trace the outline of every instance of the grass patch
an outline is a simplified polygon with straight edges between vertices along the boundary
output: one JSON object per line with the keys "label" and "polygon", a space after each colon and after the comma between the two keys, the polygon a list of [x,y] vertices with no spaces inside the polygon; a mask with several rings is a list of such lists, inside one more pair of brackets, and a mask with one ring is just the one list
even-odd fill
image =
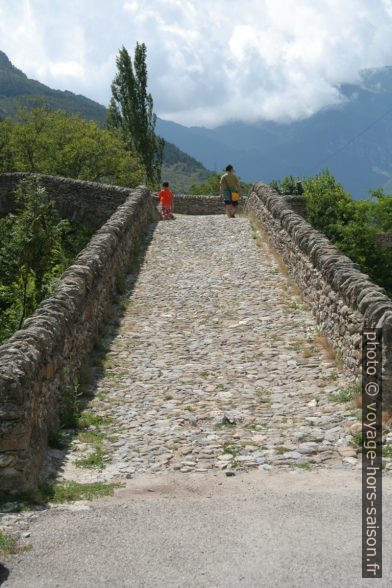
{"label": "grass patch", "polygon": [[84,458],[79,459],[75,461],[75,466],[80,468],[93,469],[105,469],[104,454],[99,448],[95,452]]}
{"label": "grass patch", "polygon": [[218,431],[224,429],[231,429],[235,428],[236,425],[231,423],[225,422],[221,422],[214,425],[213,429]]}
{"label": "grass patch", "polygon": [[352,438],[356,446],[362,449],[362,432],[353,432],[352,434],[351,432]]}
{"label": "grass patch", "polygon": [[48,436],[48,445],[50,448],[62,450],[67,448],[69,444],[69,438],[63,430],[59,430],[54,432],[50,432]]}
{"label": "grass patch", "polygon": [[94,376],[92,366],[87,358],[82,364],[79,370],[79,382],[80,386],[83,391],[88,391],[89,387],[93,384],[94,380]]}
{"label": "grass patch", "polygon": [[298,468],[306,470],[310,470],[312,469],[312,465],[308,463],[294,463],[293,465]]}
{"label": "grass patch", "polygon": [[82,443],[86,443],[91,444],[96,446],[101,445],[106,435],[102,432],[96,431],[82,431],[77,434],[77,435],[76,439]]}
{"label": "grass patch", "polygon": [[269,397],[270,397],[271,393],[269,390],[262,387],[258,388],[256,388],[255,392],[256,396],[260,403],[270,403],[271,401]]}
{"label": "grass patch", "polygon": [[325,352],[327,359],[331,361],[335,361],[338,365],[342,366],[342,355],[340,350],[335,350],[329,342],[327,338],[323,333],[322,329],[320,327],[318,330],[318,334],[315,338],[313,342],[315,346],[321,347],[324,352]]}
{"label": "grass patch", "polygon": [[43,505],[50,503],[56,503],[60,504],[80,500],[92,500],[96,498],[113,495],[114,490],[124,486],[124,484],[118,483],[105,483],[99,482],[84,484],[72,481],[62,483],[48,482],[40,485],[36,488],[26,492],[14,495],[1,494],[0,499],[0,508],[7,503],[15,504],[15,508],[11,512],[18,512],[30,510],[32,506]]}
{"label": "grass patch", "polygon": [[0,556],[4,556],[18,553],[21,550],[18,547],[18,540],[14,537],[10,535],[4,533],[0,531]]}
{"label": "grass patch", "polygon": [[303,310],[303,304],[299,303],[298,301],[293,300],[287,303],[286,302],[286,307],[291,310]]}
{"label": "grass patch", "polygon": [[228,443],[227,442],[223,444],[223,453],[225,454],[229,454],[235,457],[240,453],[241,449],[242,448],[234,444]]}
{"label": "grass patch", "polygon": [[[82,393],[78,382],[74,381],[75,382],[63,385],[62,389],[64,401],[64,405],[60,420],[60,429],[74,428],[81,409],[81,399]],[[64,377],[66,377],[68,370],[64,369]]]}
{"label": "grass patch", "polygon": [[102,368],[105,370],[110,370],[114,369],[117,365],[115,361],[111,358],[107,358],[102,361]]}
{"label": "grass patch", "polygon": [[382,456],[385,457],[391,458],[392,456],[392,446],[391,444],[387,444],[382,447]]}
{"label": "grass patch", "polygon": [[124,484],[116,483],[106,484],[99,482],[87,484],[82,484],[75,482],[68,482],[61,484],[56,484],[47,488],[46,495],[46,501],[57,503],[71,502],[79,500],[92,500],[96,498],[113,495],[114,489],[122,487]]}
{"label": "grass patch", "polygon": [[357,383],[352,383],[341,390],[337,393],[331,396],[333,400],[339,403],[343,403],[350,402],[354,400],[362,394],[361,384]]}
{"label": "grass patch", "polygon": [[289,344],[289,348],[294,351],[299,351],[303,349],[304,342],[294,342]]}
{"label": "grass patch", "polygon": [[112,423],[112,419],[109,417],[101,417],[101,416],[91,412],[85,411],[78,417],[76,425],[77,425],[77,428],[82,429],[88,428],[92,426],[96,427],[103,426],[107,425]]}
{"label": "grass patch", "polygon": [[251,431],[259,431],[263,429],[262,425],[261,425],[257,423],[251,423],[247,425],[246,424],[244,428]]}
{"label": "grass patch", "polygon": [[276,453],[279,455],[281,455],[289,451],[289,449],[287,447],[283,446],[277,446],[275,449]]}

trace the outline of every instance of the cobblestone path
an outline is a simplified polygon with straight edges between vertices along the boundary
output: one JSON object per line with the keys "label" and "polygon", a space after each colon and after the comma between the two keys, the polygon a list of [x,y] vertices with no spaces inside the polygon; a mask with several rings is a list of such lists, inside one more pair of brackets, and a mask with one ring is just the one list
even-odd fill
{"label": "cobblestone path", "polygon": [[[359,468],[354,435],[361,429],[355,404],[341,401],[353,392],[352,379],[334,360],[301,298],[259,234],[254,232],[247,218],[228,219],[222,216],[178,216],[176,220],[158,223],[138,276],[126,301],[122,318],[114,317],[105,341],[109,348],[95,385],[95,397],[85,409],[84,428],[74,440],[59,470],[59,479],[73,479],[81,482],[106,480],[162,471],[201,472],[221,470],[235,472],[256,468]],[[65,457],[61,450],[50,450],[52,465]]]}

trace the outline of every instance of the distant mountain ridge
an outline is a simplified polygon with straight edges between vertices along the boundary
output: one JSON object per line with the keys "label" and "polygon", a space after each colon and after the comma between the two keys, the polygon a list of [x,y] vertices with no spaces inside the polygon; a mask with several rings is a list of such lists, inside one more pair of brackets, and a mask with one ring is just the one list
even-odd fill
{"label": "distant mountain ridge", "polygon": [[30,104],[34,102],[34,98],[39,96],[43,97],[51,109],[61,109],[67,112],[78,112],[85,118],[93,120],[97,120],[100,124],[104,124],[106,117],[106,108],[103,106],[81,95],[77,95],[68,91],[54,90],[43,84],[35,80],[31,80],[20,70],[15,67],[10,61],[5,53],[0,50],[0,117],[4,118],[8,117],[15,118],[18,109],[22,103]]}
{"label": "distant mountain ridge", "polygon": [[[105,123],[108,110],[102,105],[82,95],[77,95],[68,91],[54,90],[35,80],[30,79],[20,70],[15,67],[4,52],[0,51],[0,119],[5,118],[16,119],[18,110],[22,104],[29,107],[42,103],[42,99],[47,103],[49,108],[53,110],[63,110],[69,113],[78,113],[84,118],[97,121],[102,127]],[[192,184],[203,182],[212,173],[202,165],[199,161],[185,153],[173,144],[168,141],[165,147],[162,174],[163,179],[168,180],[177,192],[187,192]]]}
{"label": "distant mountain ridge", "polygon": [[170,121],[158,120],[157,129],[159,134],[196,158],[211,169],[221,170],[228,162],[232,163],[243,179],[252,182],[261,180],[269,182],[273,179],[280,179],[287,175],[300,176],[314,175],[326,166],[355,198],[368,197],[368,190],[383,185],[387,188],[392,185],[392,67],[363,71],[361,85],[345,84],[340,89],[346,100],[337,107],[326,108],[309,118],[288,124],[269,122],[250,124],[239,122],[229,123],[213,129],[198,127],[188,128]]}

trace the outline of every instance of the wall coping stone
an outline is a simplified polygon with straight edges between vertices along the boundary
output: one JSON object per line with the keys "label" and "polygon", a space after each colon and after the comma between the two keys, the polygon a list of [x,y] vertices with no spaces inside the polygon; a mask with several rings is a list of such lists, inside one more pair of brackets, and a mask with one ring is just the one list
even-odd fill
{"label": "wall coping stone", "polygon": [[[342,253],[320,232],[315,229],[300,216],[288,208],[281,196],[271,187],[261,182],[254,185],[246,203],[246,211],[255,214],[262,223],[273,244],[277,247],[288,267],[289,271],[317,316],[323,311],[328,316],[326,307],[320,311],[320,302],[317,297],[316,281],[322,279],[325,293],[328,289],[341,299],[339,305],[344,305],[352,313],[357,313],[357,320],[361,320],[363,327],[383,327],[384,357],[383,365],[384,371],[384,389],[391,404],[392,401],[392,300],[387,295],[385,289],[371,281],[368,275],[361,272],[358,265]],[[332,344],[336,346],[338,338],[338,329],[343,327],[344,322],[340,326],[336,323],[342,319],[336,314],[335,324],[327,334]],[[301,272],[308,272],[307,280],[312,277],[314,285],[300,280],[296,266],[302,268]],[[345,349],[347,363],[353,365],[352,357],[354,349]],[[307,295],[308,288],[313,289],[311,295]],[[359,361],[355,362],[357,371],[359,370]]]}
{"label": "wall coping stone", "polygon": [[[5,454],[7,466],[0,468],[0,490],[22,490],[36,484],[46,449],[48,431],[53,430],[58,426],[59,418],[64,402],[64,389],[73,386],[83,358],[91,348],[100,323],[104,320],[114,295],[117,276],[129,269],[140,240],[146,232],[148,223],[157,218],[150,192],[144,186],[134,190],[125,190],[126,198],[102,227],[98,229],[88,244],[76,257],[73,264],[62,275],[54,292],[41,302],[33,314],[24,321],[23,328],[12,335],[0,348],[0,398],[2,418],[0,426],[0,457]],[[99,186],[100,193],[104,194],[105,186]],[[11,457],[12,466],[8,465]]]}

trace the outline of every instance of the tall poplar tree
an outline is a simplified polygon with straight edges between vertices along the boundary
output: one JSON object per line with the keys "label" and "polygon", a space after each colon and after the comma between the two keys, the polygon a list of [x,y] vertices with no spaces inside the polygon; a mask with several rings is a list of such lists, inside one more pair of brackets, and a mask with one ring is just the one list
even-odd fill
{"label": "tall poplar tree", "polygon": [[108,128],[116,127],[121,129],[129,149],[137,152],[146,169],[147,181],[153,185],[160,182],[164,140],[155,134],[156,116],[153,112],[153,98],[147,91],[146,45],[137,43],[133,63],[126,49],[122,47],[116,60],[117,73],[111,85],[112,97],[110,102],[107,123]]}

